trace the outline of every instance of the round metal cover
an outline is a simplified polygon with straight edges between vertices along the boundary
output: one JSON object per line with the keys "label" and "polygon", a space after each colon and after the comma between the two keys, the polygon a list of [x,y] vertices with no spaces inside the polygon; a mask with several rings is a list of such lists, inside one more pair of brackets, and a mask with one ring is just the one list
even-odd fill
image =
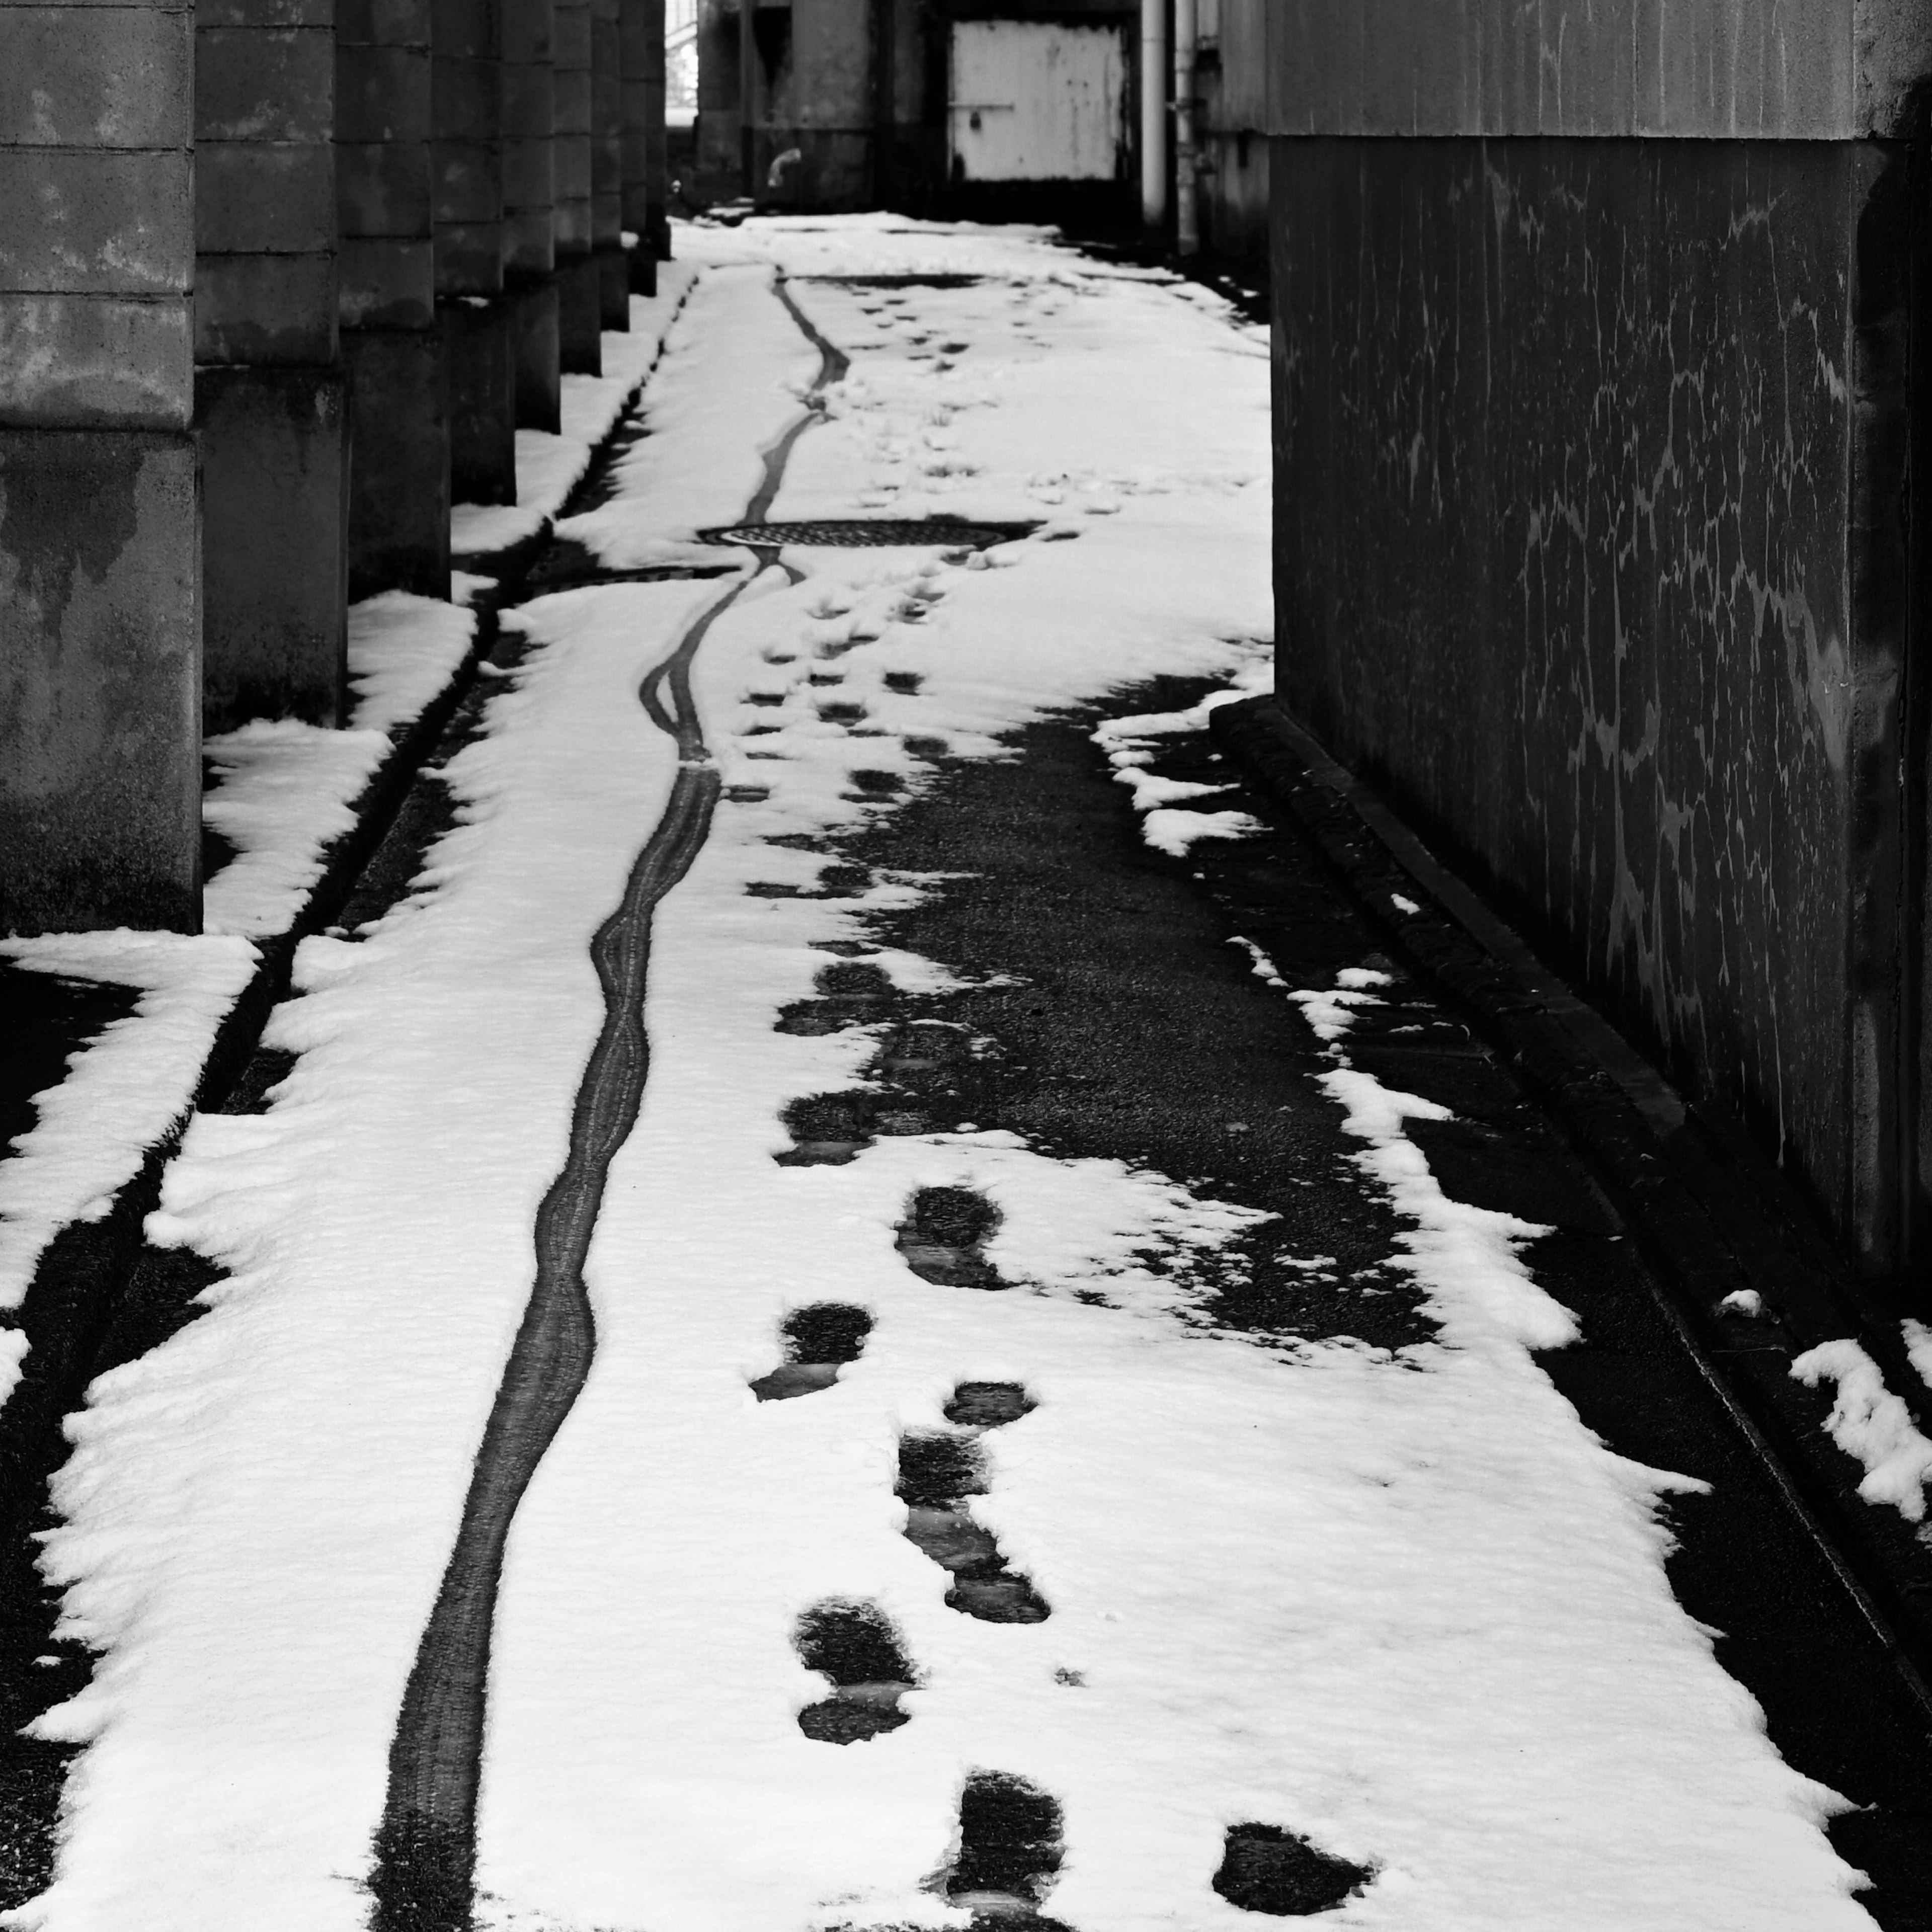
{"label": "round metal cover", "polygon": [[1018,523],[992,524],[940,518],[860,519],[856,518],[738,524],[706,530],[698,533],[704,541],[712,544],[768,548],[786,546],[835,547],[940,546],[982,548],[1030,535],[1038,524]]}

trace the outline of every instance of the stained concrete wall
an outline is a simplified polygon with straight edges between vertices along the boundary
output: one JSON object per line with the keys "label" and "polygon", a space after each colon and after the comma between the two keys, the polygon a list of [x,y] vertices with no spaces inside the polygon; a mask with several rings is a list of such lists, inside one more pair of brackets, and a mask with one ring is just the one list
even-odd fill
{"label": "stained concrete wall", "polygon": [[0,929],[26,931],[120,922],[193,930],[200,922],[200,586],[197,452],[193,432],[193,11],[174,0],[148,4],[0,5]]}
{"label": "stained concrete wall", "polygon": [[[1536,8],[1335,8],[1275,0],[1270,69],[1276,113],[1310,130],[1270,143],[1276,368],[1279,688],[1345,760],[1382,784],[1690,1084],[1733,1106],[1804,1180],[1873,1269],[1900,1267],[1922,1233],[1932,1184],[1918,1120],[1924,910],[1905,740],[1913,616],[1908,452],[1926,412],[1909,350],[1920,181],[1905,143],[1868,138],[1918,51],[1858,38],[1868,11],[1844,5],[1540,9],[1554,43],[1510,36]],[[1634,43],[1664,57],[1612,60],[1638,10],[1669,30]],[[1592,90],[1571,88],[1582,24]],[[1736,136],[1742,120],[1796,136]],[[1477,131],[1415,136],[1444,118]]]}
{"label": "stained concrete wall", "polygon": [[196,163],[195,335],[196,412],[203,463],[204,544],[203,690],[208,728],[220,730],[252,717],[293,716],[326,724],[340,722],[346,698],[346,555],[344,522],[348,471],[346,389],[338,358],[334,127],[334,49],[333,0],[203,0],[197,14],[194,106]]}
{"label": "stained concrete wall", "polygon": [[1270,0],[1270,130],[1278,134],[1603,136],[1833,140],[1901,131],[1913,83],[1932,64],[1932,13],[1912,0]]}

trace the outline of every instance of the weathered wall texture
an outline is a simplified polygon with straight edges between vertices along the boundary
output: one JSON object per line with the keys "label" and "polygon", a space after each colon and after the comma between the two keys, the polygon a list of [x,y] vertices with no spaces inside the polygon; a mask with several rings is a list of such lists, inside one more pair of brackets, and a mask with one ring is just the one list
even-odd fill
{"label": "weathered wall texture", "polygon": [[1282,134],[1526,134],[1839,139],[1899,131],[1912,82],[1932,64],[1932,12],[1913,0],[1268,0],[1276,53],[1270,62],[1270,131]]}
{"label": "weathered wall texture", "polygon": [[1896,1103],[1898,865],[1897,704],[1906,612],[1903,540],[1905,239],[1900,152],[1864,142],[1285,140],[1274,146],[1280,682],[1284,697],[1348,763],[1384,782],[1699,1086],[1725,1094],[1810,1181],[1830,1214],[1882,1244],[1897,1176],[1883,1125]]}
{"label": "weathered wall texture", "polygon": [[197,453],[193,432],[192,296],[194,267],[192,9],[172,4],[0,5],[0,928],[26,931],[128,920],[192,930],[199,925],[200,590]]}

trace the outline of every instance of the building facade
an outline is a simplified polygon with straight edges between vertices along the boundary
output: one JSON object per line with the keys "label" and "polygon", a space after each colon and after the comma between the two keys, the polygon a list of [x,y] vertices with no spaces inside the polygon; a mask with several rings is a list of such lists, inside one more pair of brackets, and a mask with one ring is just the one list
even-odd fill
{"label": "building facade", "polygon": [[1558,0],[1528,10],[1504,0],[1269,0],[1268,155],[1276,376],[1279,692],[1342,760],[1378,784],[1692,1088],[1733,1108],[1803,1183],[1872,1271],[1892,1274],[1924,1260],[1932,1219],[1932,1084],[1926,1080],[1928,651],[1926,452],[1928,151],[1924,87],[1932,65],[1932,10],[1880,0]]}

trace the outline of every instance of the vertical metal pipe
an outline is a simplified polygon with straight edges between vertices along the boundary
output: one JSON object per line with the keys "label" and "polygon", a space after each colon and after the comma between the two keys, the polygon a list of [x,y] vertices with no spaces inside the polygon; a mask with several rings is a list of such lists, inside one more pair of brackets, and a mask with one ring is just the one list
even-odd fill
{"label": "vertical metal pipe", "polygon": [[1141,132],[1140,149],[1143,221],[1148,229],[1157,231],[1164,226],[1167,210],[1167,134],[1166,100],[1167,71],[1166,0],[1141,0]]}
{"label": "vertical metal pipe", "polygon": [[1198,251],[1198,153],[1196,133],[1196,64],[1198,37],[1198,0],[1174,0],[1174,121],[1175,250],[1181,256],[1192,256]]}
{"label": "vertical metal pipe", "polygon": [[756,131],[758,65],[754,30],[755,0],[738,0],[739,31],[739,92],[742,194],[747,200],[755,200],[759,188],[756,171]]}

